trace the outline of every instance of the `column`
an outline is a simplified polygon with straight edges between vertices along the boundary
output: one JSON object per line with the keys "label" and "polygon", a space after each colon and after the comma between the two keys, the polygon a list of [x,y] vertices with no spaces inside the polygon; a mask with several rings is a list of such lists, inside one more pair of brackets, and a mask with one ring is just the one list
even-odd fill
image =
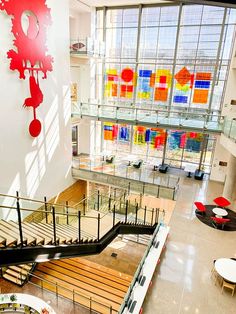
{"label": "column", "polygon": [[231,154],[229,160],[228,164],[227,171],[224,188],[223,192],[223,196],[231,201],[231,202],[235,207],[236,203],[236,157]]}

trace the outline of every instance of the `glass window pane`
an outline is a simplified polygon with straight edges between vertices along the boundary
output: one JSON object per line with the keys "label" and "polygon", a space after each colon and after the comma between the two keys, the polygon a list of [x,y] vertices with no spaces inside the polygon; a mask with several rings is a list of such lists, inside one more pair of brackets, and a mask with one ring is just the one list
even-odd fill
{"label": "glass window pane", "polygon": [[139,10],[138,8],[136,9],[124,9],[123,14],[123,27],[136,27],[138,26],[138,22]]}
{"label": "glass window pane", "polygon": [[223,20],[224,12],[224,8],[220,7],[208,6],[204,6],[203,12],[202,23],[203,24],[222,24]]}
{"label": "glass window pane", "polygon": [[137,43],[137,29],[135,28],[130,28],[128,29],[123,29],[122,36],[122,46],[121,57],[124,58],[134,58],[136,57]]}
{"label": "glass window pane", "polygon": [[106,27],[109,28],[113,28],[122,27],[123,21],[123,10],[119,9],[115,10],[111,9],[107,11],[106,22]]}
{"label": "glass window pane", "polygon": [[177,6],[171,6],[169,7],[161,7],[160,25],[161,26],[166,26],[177,25],[178,23],[179,7]]}
{"label": "glass window pane", "polygon": [[198,25],[201,23],[201,19],[203,10],[203,6],[201,5],[194,5],[188,6],[190,5],[184,5],[182,9],[181,24],[184,25]]}
{"label": "glass window pane", "polygon": [[157,7],[152,7],[150,8],[143,8],[142,13],[141,27],[154,26],[158,26],[159,24],[160,15],[160,11],[161,9]]}

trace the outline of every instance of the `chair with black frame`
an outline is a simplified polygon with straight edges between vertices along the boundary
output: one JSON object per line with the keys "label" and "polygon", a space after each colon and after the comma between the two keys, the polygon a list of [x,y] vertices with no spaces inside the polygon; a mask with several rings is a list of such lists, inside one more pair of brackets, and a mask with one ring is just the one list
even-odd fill
{"label": "chair with black frame", "polygon": [[159,172],[164,173],[166,173],[168,171],[169,165],[164,163],[160,165],[159,168]]}
{"label": "chair with black frame", "polygon": [[143,163],[143,161],[144,160],[140,159],[136,161],[132,164],[134,168],[135,168],[139,169]]}
{"label": "chair with black frame", "polygon": [[218,229],[220,226],[222,230],[223,230],[226,223],[230,222],[230,219],[226,218],[218,217],[211,217],[212,223],[214,227],[214,228]]}
{"label": "chair with black frame", "polygon": [[108,155],[110,156],[106,156],[106,162],[109,163],[113,163],[115,156],[113,155]]}
{"label": "chair with black frame", "polygon": [[194,203],[194,204],[197,208],[196,214],[198,214],[205,215],[206,213],[206,209],[205,205],[201,202],[197,202],[199,201],[195,202]]}

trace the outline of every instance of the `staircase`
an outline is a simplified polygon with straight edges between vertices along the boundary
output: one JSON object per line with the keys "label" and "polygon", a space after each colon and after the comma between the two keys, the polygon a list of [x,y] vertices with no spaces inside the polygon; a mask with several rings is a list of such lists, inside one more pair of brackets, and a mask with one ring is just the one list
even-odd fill
{"label": "staircase", "polygon": [[[79,211],[77,207],[66,207],[57,205],[56,209],[54,204],[44,203],[44,209],[42,209],[42,202],[21,198],[26,204],[29,200],[29,207],[24,203],[24,208],[20,208],[21,200],[19,197],[2,195],[5,199],[9,196],[11,200],[15,198],[15,206],[0,205],[1,213],[1,217],[15,217],[15,220],[0,219],[0,267],[5,267],[46,261],[61,258],[68,258],[85,255],[98,254],[112,241],[120,234],[152,234],[157,226],[159,215],[157,209],[151,211],[135,208],[135,212],[131,213],[132,209],[128,207],[128,200],[122,208],[125,214],[119,214],[121,207],[116,208],[117,200],[110,200],[108,198],[108,207],[106,211],[101,205],[107,206],[107,199],[102,200],[99,195],[96,209],[100,209],[100,204],[103,211],[93,210],[87,211],[84,216],[83,206]],[[42,213],[42,221],[27,220],[29,212]],[[36,202],[35,207],[40,205],[39,210],[32,210],[32,202]],[[13,276],[13,269],[9,269],[8,274]],[[21,284],[18,277],[15,275],[17,283]],[[27,217],[23,222],[22,217]],[[109,206],[111,201],[115,203]],[[7,215],[10,211],[11,215]]]}
{"label": "staircase", "polygon": [[4,267],[2,270],[2,277],[7,280],[11,282],[20,286],[23,286],[26,282],[28,278],[28,274],[31,272],[34,267],[34,264],[32,263],[28,264],[22,264],[15,266]]}

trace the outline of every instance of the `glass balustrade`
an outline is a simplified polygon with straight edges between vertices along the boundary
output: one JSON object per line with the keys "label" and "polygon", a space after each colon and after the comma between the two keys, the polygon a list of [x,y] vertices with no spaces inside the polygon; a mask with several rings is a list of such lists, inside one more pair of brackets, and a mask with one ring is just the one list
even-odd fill
{"label": "glass balustrade", "polygon": [[210,132],[221,132],[224,118],[217,112],[213,112],[209,114],[206,112],[201,111],[197,112],[196,110],[191,112],[183,111],[176,111],[164,109],[149,109],[130,106],[121,106],[86,103],[82,103],[79,105],[72,107],[72,116],[88,116],[103,119],[110,119],[122,122],[139,124],[158,125],[168,128],[182,128],[200,130],[206,130]]}
{"label": "glass balustrade", "polygon": [[231,119],[226,118],[224,122],[223,129],[223,131],[224,135],[234,140],[236,140],[236,120],[235,118]]}

